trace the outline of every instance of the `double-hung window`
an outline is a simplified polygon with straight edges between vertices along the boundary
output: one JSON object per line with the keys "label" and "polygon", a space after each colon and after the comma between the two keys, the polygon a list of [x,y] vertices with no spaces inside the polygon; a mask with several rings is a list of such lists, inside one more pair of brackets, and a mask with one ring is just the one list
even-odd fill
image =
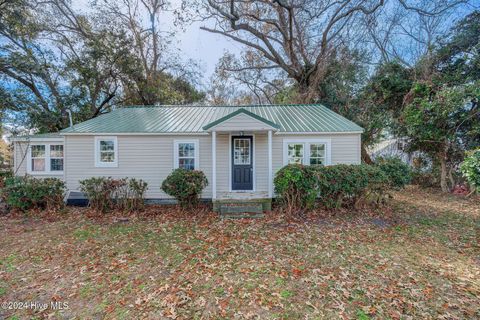
{"label": "double-hung window", "polygon": [[188,170],[194,170],[198,169],[199,165],[199,156],[198,158],[199,150],[199,146],[198,140],[174,140],[174,169],[181,168]]}
{"label": "double-hung window", "polygon": [[308,139],[300,140],[284,139],[284,164],[292,164],[315,165],[330,165],[330,140],[326,139]]}
{"label": "double-hung window", "polygon": [[36,143],[31,145],[29,151],[28,172],[31,174],[63,174],[64,162],[64,153],[63,148],[65,147],[61,144],[55,143],[44,143],[40,144]]}
{"label": "double-hung window", "polygon": [[326,147],[325,143],[310,143],[309,146],[310,147],[309,154],[309,164],[312,165],[325,165],[326,163],[326,155],[325,153]]}
{"label": "double-hung window", "polygon": [[118,167],[118,154],[117,137],[95,137],[95,167]]}

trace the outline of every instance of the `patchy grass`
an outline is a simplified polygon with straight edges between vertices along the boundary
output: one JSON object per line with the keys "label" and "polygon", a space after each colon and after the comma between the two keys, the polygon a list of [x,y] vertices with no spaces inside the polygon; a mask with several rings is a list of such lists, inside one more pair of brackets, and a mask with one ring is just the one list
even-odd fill
{"label": "patchy grass", "polygon": [[128,223],[115,222],[112,217],[86,217],[84,209],[71,209],[69,214],[53,220],[0,218],[0,301],[68,302],[68,310],[0,310],[0,318],[122,319],[143,318],[220,319],[241,318],[282,319],[324,318],[329,319],[434,319],[474,319],[480,317],[480,260],[479,231],[480,203],[476,200],[443,195],[435,191],[410,188],[394,195],[391,207],[373,212],[347,212],[330,215],[315,212],[298,223],[273,215],[261,220],[221,220],[205,210],[194,215],[165,207],[152,207],[146,216],[131,217]]}

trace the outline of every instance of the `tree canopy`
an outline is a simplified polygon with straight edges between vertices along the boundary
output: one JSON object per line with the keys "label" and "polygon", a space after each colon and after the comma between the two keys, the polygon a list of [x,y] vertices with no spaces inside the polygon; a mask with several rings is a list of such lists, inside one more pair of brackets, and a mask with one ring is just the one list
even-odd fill
{"label": "tree canopy", "polygon": [[[479,146],[480,12],[475,10],[474,0],[350,0],[344,1],[322,0],[268,0],[248,1],[226,0],[184,0],[177,2],[155,0],[91,1],[81,10],[69,0],[2,0],[0,4],[0,116],[4,125],[40,132],[57,131],[69,125],[68,111],[72,111],[75,123],[126,105],[185,104],[203,102],[214,104],[283,103],[321,103],[361,125],[365,130],[362,139],[362,160],[371,162],[366,148],[389,135],[408,140],[408,149],[428,154],[441,174],[444,191],[453,186],[450,173],[457,170],[465,151]],[[199,32],[218,35],[237,44],[239,51],[223,53],[204,91],[198,62],[183,58],[175,43],[176,36],[182,32],[182,26],[199,22],[201,26]],[[174,24],[166,28],[162,17],[169,11],[175,18]]]}

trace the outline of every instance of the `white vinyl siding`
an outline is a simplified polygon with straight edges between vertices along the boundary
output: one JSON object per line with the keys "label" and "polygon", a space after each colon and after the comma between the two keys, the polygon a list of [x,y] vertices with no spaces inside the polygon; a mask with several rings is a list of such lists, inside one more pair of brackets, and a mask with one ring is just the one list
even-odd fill
{"label": "white vinyl siding", "polygon": [[[78,181],[87,178],[95,176],[109,176],[116,178],[131,177],[145,180],[148,184],[146,198],[153,199],[160,199],[171,198],[160,189],[162,181],[174,170],[174,158],[172,154],[174,144],[174,140],[181,140],[185,138],[181,136],[150,135],[130,136],[118,135],[117,139],[118,157],[118,167],[96,167],[92,158],[94,150],[93,136],[65,136],[67,148],[66,159],[66,183],[69,190],[78,190],[79,185]],[[210,183],[211,179],[211,136],[194,136],[199,144],[199,169],[203,171]],[[211,198],[211,182],[205,189],[202,197]]]}

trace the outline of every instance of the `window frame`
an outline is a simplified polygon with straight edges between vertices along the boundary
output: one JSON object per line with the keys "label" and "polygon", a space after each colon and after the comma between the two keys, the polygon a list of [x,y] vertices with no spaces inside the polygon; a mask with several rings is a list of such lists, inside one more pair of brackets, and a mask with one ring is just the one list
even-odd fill
{"label": "window frame", "polygon": [[[94,138],[95,158],[95,167],[108,168],[114,168],[118,167],[118,160],[119,156],[118,151],[118,140],[116,136],[97,136]],[[101,157],[100,144],[101,141],[113,141],[114,145],[114,161],[112,162],[105,162],[101,161]]]}
{"label": "window frame", "polygon": [[179,168],[179,144],[185,143],[189,143],[194,144],[194,170],[199,170],[199,140],[197,139],[180,139],[178,140],[174,140],[173,147],[173,161],[174,161],[173,166],[174,170]]}
{"label": "window frame", "polygon": [[331,165],[331,139],[299,138],[293,139],[283,139],[283,164],[286,165],[288,164],[288,144],[303,144],[303,165],[310,165],[310,156],[311,152],[310,147],[313,144],[325,144],[325,161],[324,165]]}
{"label": "window frame", "polygon": [[[31,175],[63,175],[65,168],[65,143],[60,141],[56,142],[52,141],[53,142],[43,142],[37,141],[39,142],[30,142],[28,146],[27,157],[27,173]],[[45,156],[42,158],[45,159],[45,170],[41,171],[34,171],[32,167],[32,160],[35,159],[32,155],[32,146],[44,146],[45,150]],[[50,152],[51,154],[51,149],[49,148],[53,145],[61,145],[63,149],[63,157],[51,157]],[[59,171],[57,170],[51,170],[51,159],[63,159],[63,170]]]}

